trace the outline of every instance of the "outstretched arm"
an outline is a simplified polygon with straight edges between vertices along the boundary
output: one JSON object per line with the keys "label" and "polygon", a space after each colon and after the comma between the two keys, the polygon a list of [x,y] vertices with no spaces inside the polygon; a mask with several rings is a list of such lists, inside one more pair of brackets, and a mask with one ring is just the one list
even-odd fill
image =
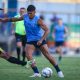
{"label": "outstretched arm", "polygon": [[12,17],[14,18],[0,18],[0,22],[14,22],[23,20],[23,17],[16,18]]}

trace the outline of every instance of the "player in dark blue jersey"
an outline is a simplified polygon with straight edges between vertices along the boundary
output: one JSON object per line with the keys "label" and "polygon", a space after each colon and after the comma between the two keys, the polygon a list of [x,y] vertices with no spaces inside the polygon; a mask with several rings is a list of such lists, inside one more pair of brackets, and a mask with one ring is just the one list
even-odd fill
{"label": "player in dark blue jersey", "polygon": [[[24,20],[25,29],[27,34],[26,33],[27,41],[26,50],[25,48],[26,52],[26,56],[28,60],[30,63],[32,69],[33,69],[34,73],[35,74],[29,77],[41,77],[41,76],[36,65],[34,60],[33,59],[32,55],[36,47],[40,49],[42,53],[50,62],[54,67],[55,68],[57,72],[59,77],[63,78],[64,76],[58,65],[53,57],[50,55],[47,44],[46,45],[46,40],[45,40],[49,32],[49,29],[47,27],[39,17],[35,15],[36,11],[36,9],[34,5],[29,5],[27,9],[27,13],[21,17],[17,18],[9,18],[3,19],[5,18],[1,19],[0,20],[0,21],[4,22],[5,21],[9,21],[13,22],[17,21]],[[44,30],[44,34],[42,34],[42,28]]]}

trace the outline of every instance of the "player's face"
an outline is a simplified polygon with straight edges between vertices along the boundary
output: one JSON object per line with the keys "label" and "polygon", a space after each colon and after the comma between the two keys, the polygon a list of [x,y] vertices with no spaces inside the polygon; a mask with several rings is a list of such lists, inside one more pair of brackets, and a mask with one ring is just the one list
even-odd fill
{"label": "player's face", "polygon": [[31,11],[29,12],[28,10],[27,14],[28,12],[29,18],[31,18],[32,19],[35,15],[35,11]]}
{"label": "player's face", "polygon": [[61,19],[59,20],[58,21],[59,26],[60,25],[64,24],[63,23]]}
{"label": "player's face", "polygon": [[26,11],[26,9],[20,9],[20,14],[23,15]]}

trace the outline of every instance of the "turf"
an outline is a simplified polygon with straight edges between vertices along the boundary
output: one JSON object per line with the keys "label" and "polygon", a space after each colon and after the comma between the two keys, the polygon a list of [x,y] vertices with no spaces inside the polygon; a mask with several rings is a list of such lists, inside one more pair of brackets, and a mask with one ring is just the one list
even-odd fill
{"label": "turf", "polygon": [[62,79],[58,78],[57,75],[56,71],[55,70],[51,64],[43,57],[35,57],[38,67],[41,73],[41,70],[45,67],[49,67],[53,69],[53,73],[52,77],[48,78],[40,77],[42,78],[31,78],[29,77],[33,72],[30,67],[30,69],[25,69],[24,67],[12,64],[0,58],[0,80],[80,80],[80,57],[67,57],[63,58],[59,66],[60,66],[60,67],[64,73],[65,77]]}

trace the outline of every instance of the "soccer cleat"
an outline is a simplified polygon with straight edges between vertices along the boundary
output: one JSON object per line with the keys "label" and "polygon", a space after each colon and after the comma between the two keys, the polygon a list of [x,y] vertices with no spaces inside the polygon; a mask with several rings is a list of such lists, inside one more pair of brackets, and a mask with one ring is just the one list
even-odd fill
{"label": "soccer cleat", "polygon": [[41,74],[39,73],[35,73],[31,76],[29,77],[41,77]]}
{"label": "soccer cleat", "polygon": [[58,77],[63,78],[64,78],[63,72],[61,71],[58,72]]}

